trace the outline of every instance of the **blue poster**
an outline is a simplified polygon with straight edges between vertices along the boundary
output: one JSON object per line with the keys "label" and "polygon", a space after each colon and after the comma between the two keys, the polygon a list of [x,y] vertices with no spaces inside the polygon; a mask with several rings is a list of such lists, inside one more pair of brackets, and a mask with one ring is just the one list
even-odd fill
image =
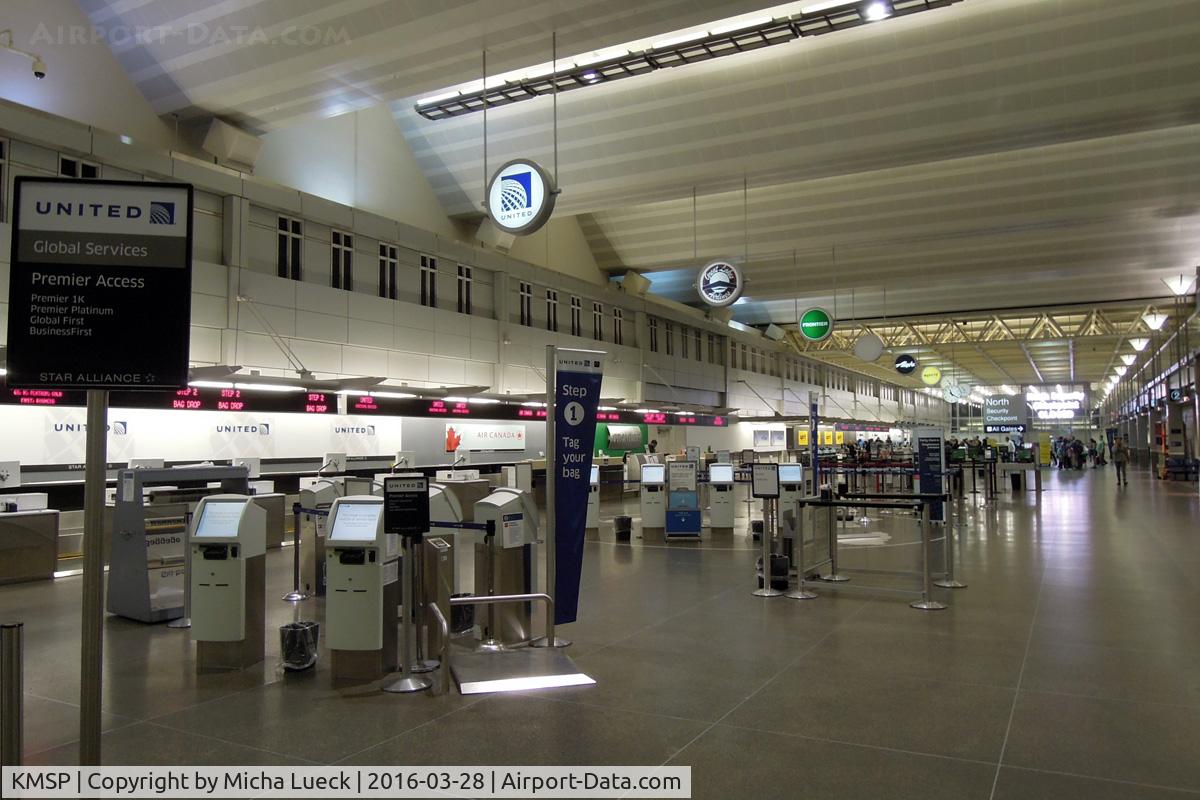
{"label": "blue poster", "polygon": [[554,445],[556,584],[554,588],[555,625],[576,621],[583,558],[587,507],[596,423],[602,378],[601,354],[597,352],[558,350],[555,379],[555,437]]}
{"label": "blue poster", "polygon": [[[918,475],[918,492],[924,494],[941,494],[945,492],[944,483],[944,435],[942,429],[930,428],[918,428],[913,431],[913,437]],[[931,521],[945,522],[945,509],[942,501],[936,501],[931,508]]]}

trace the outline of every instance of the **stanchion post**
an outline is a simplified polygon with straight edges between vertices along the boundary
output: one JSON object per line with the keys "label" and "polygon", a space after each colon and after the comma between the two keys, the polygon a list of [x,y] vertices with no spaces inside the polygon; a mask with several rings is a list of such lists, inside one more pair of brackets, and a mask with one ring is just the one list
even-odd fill
{"label": "stanchion post", "polygon": [[925,499],[922,503],[921,527],[922,547],[922,599],[909,604],[912,608],[920,610],[941,610],[947,607],[942,603],[932,600],[931,559],[931,502]]}
{"label": "stanchion post", "polygon": [[415,674],[413,670],[414,656],[414,632],[413,625],[414,605],[415,557],[412,536],[401,537],[403,565],[402,586],[401,652],[399,657],[401,678],[383,687],[383,691],[390,693],[411,693],[429,689],[432,685],[432,681],[424,675]]}
{"label": "stanchion post", "polygon": [[966,588],[966,584],[959,582],[955,577],[955,557],[954,552],[957,523],[957,510],[952,514],[950,502],[951,495],[945,494],[942,501],[946,519],[943,523],[943,577],[934,583],[935,586],[953,589]]}
{"label": "stanchion post", "polygon": [[828,582],[848,582],[850,578],[838,572],[838,549],[837,528],[838,506],[832,505],[827,508],[828,515],[827,530],[830,558],[830,573],[821,577],[821,580]]}
{"label": "stanchion post", "polygon": [[795,534],[794,547],[797,562],[797,588],[786,593],[785,596],[792,599],[803,600],[817,599],[819,595],[805,588],[805,573],[804,538],[805,530],[803,515],[806,505],[803,500],[794,501]]}
{"label": "stanchion post", "polygon": [[23,623],[5,623],[0,626],[0,765],[12,767],[21,765],[23,742]]}
{"label": "stanchion post", "polygon": [[302,508],[299,503],[294,503],[293,508],[294,521],[293,540],[293,587],[292,591],[284,595],[282,600],[286,602],[298,602],[307,599],[309,595],[301,590],[301,528]]}
{"label": "stanchion post", "polygon": [[[557,346],[547,344],[546,349],[546,459],[546,522],[545,526],[546,578],[545,592],[553,599],[557,597],[556,528],[556,483],[557,469],[556,446],[557,374]],[[554,613],[555,602],[547,603],[545,627],[545,636],[533,642],[533,646],[548,647],[568,647],[572,642],[556,636]]]}
{"label": "stanchion post", "polygon": [[105,506],[107,434],[108,391],[92,389],[87,392],[87,423],[85,471],[82,609],[81,618],[81,663],[79,735],[79,766],[99,766],[101,762],[101,713],[103,669],[104,593],[103,541],[103,522]]}
{"label": "stanchion post", "polygon": [[771,597],[782,596],[785,592],[772,588],[771,583],[771,560],[774,529],[774,521],[777,498],[763,498],[763,532],[761,540],[762,578],[763,586],[752,593],[756,596],[763,597]]}

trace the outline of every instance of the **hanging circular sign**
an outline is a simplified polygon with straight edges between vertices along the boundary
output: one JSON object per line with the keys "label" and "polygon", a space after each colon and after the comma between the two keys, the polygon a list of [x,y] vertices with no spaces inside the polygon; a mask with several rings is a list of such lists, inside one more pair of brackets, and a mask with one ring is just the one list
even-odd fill
{"label": "hanging circular sign", "polygon": [[805,311],[800,317],[798,324],[799,331],[802,337],[808,341],[817,342],[823,341],[831,335],[834,322],[830,313],[821,307],[812,307]]}
{"label": "hanging circular sign", "polygon": [[931,386],[935,386],[941,381],[942,375],[941,370],[935,366],[926,366],[921,373],[921,379],[924,384]]}
{"label": "hanging circular sign", "polygon": [[509,234],[522,235],[533,233],[544,225],[552,214],[558,192],[551,177],[540,165],[530,160],[518,159],[508,162],[495,172],[489,184],[487,195],[487,210],[490,218],[499,229]]}
{"label": "hanging circular sign", "polygon": [[884,344],[878,335],[868,332],[858,338],[854,346],[854,354],[860,359],[865,362],[872,363],[878,360],[882,355],[884,348]]}
{"label": "hanging circular sign", "polygon": [[903,375],[909,375],[913,373],[918,365],[918,361],[914,356],[907,354],[902,354],[896,358],[894,363],[896,371]]}
{"label": "hanging circular sign", "polygon": [[723,261],[713,261],[704,267],[699,273],[696,285],[700,296],[709,306],[720,307],[729,306],[738,300],[743,292],[744,286],[741,271],[736,265]]}

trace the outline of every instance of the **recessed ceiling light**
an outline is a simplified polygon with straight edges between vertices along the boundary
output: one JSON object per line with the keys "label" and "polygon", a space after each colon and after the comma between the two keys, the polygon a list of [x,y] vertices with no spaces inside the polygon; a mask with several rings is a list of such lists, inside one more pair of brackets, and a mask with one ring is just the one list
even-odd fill
{"label": "recessed ceiling light", "polygon": [[892,10],[889,4],[883,0],[876,0],[864,6],[862,13],[865,19],[872,21],[876,21],[884,19],[892,15]]}

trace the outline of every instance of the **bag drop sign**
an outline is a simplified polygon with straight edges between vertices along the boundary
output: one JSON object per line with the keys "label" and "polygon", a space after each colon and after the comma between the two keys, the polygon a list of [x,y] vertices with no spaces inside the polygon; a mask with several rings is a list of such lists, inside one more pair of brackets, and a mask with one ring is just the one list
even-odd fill
{"label": "bag drop sign", "polygon": [[189,353],[193,191],[187,184],[36,178],[19,175],[15,180],[8,323],[7,381],[11,386],[108,389],[177,388],[187,383]]}
{"label": "bag drop sign", "polygon": [[555,599],[555,624],[572,623],[577,617],[579,589],[582,567],[587,507],[596,423],[602,378],[602,363],[599,353],[558,350],[555,372],[555,434],[554,449],[556,576]]}

